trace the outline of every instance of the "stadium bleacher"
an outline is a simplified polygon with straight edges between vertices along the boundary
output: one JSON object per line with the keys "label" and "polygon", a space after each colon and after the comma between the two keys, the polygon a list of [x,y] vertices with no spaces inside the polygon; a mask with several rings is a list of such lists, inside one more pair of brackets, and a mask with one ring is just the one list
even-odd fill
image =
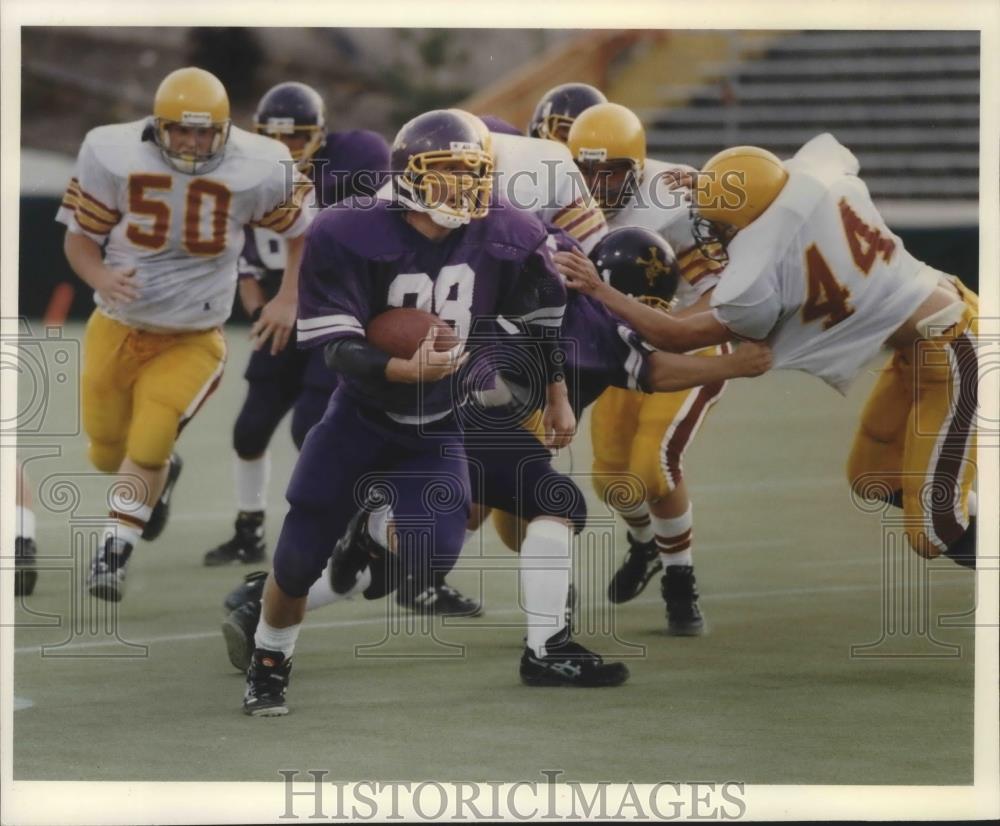
{"label": "stadium bleacher", "polygon": [[803,31],[777,38],[762,55],[748,57],[737,38],[737,60],[708,69],[703,83],[680,88],[665,82],[661,89],[666,105],[641,112],[649,128],[650,154],[697,166],[725,145],[744,144],[762,145],[783,156],[791,153],[818,131],[831,131],[856,152],[874,197],[885,200],[944,200],[975,205],[978,190],[979,90],[979,32],[873,32]]}

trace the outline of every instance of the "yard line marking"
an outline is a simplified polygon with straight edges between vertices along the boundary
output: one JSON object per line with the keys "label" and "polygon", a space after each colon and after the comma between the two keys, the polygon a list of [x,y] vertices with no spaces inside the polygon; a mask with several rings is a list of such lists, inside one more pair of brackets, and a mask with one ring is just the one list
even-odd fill
{"label": "yard line marking", "polygon": [[[708,602],[747,599],[761,599],[779,596],[797,596],[874,591],[882,590],[882,585],[846,585],[842,586],[826,586],[804,587],[763,591],[743,591],[702,595]],[[215,630],[180,634],[165,635],[138,640],[124,640],[128,643],[138,645],[151,645],[159,643],[178,642],[216,638],[221,640],[221,631]],[[302,626],[302,631],[352,627],[385,623],[388,618],[383,614],[378,616],[360,619],[309,623]],[[121,640],[76,643],[60,647],[62,651],[91,649],[119,645]],[[41,645],[56,645],[53,643],[39,643],[15,648],[15,654],[40,653]],[[971,584],[961,580],[952,579],[937,583],[934,588],[962,586],[967,587]],[[489,616],[502,616],[521,615],[521,609],[507,608],[489,612]],[[663,600],[658,596],[634,600],[632,604],[643,605],[660,604]],[[475,624],[470,622],[465,628],[474,628]],[[413,614],[415,622],[421,622],[420,618]]]}

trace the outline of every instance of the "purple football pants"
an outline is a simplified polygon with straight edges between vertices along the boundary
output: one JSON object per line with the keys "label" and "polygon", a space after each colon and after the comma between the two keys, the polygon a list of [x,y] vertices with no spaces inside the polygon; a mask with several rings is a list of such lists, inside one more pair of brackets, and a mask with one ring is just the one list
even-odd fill
{"label": "purple football pants", "polygon": [[396,424],[379,412],[360,405],[342,390],[335,391],[322,419],[307,434],[285,496],[291,507],[284,521],[273,557],[274,577],[284,593],[302,598],[322,573],[336,543],[353,515],[374,491],[391,503],[403,574],[427,581],[431,571],[448,573],[456,562],[464,542],[470,499],[470,483],[463,439],[452,417],[420,427]]}

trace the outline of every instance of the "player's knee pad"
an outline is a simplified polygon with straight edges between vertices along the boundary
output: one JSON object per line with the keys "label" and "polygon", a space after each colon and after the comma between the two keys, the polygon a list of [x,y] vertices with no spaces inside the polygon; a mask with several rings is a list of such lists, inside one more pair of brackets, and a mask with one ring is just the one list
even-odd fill
{"label": "player's knee pad", "polygon": [[261,455],[267,448],[276,425],[261,416],[260,411],[254,411],[245,405],[238,416],[234,425],[233,434],[233,448],[240,457],[247,458]]}
{"label": "player's knee pad", "polygon": [[897,443],[888,443],[873,437],[863,426],[857,432],[848,457],[845,468],[847,480],[854,495],[863,499],[884,501],[897,507],[902,507],[901,494],[904,476],[901,471],[901,454]]}
{"label": "player's knee pad", "polygon": [[88,455],[92,465],[102,472],[107,473],[114,473],[119,469],[126,454],[126,448],[124,442],[104,443],[91,440],[88,447]]}
{"label": "player's knee pad", "polygon": [[168,405],[154,400],[148,400],[137,410],[131,426],[127,444],[127,456],[141,467],[153,469],[162,467],[169,459],[176,441],[180,419],[180,412]]}
{"label": "player's knee pad", "polygon": [[647,493],[643,481],[632,473],[616,468],[612,468],[595,461],[592,479],[595,490],[599,498],[615,511],[626,511],[633,510],[647,500]]}
{"label": "player's knee pad", "polygon": [[527,528],[527,522],[505,511],[494,509],[492,513],[492,522],[497,534],[505,546],[512,551],[518,552],[523,541]]}
{"label": "player's knee pad", "polygon": [[643,501],[652,501],[668,494],[676,487],[676,483],[680,480],[680,456],[678,455],[675,468],[676,480],[669,478],[657,450],[639,457],[634,456],[629,468],[630,475],[636,480],[635,485],[642,491]]}
{"label": "player's knee pad", "polygon": [[572,523],[574,533],[579,534],[585,526],[587,518],[586,501],[580,488],[571,478],[560,473],[550,473],[539,480],[534,495],[530,500],[530,506],[524,509],[524,517],[529,520],[545,516],[554,516]]}

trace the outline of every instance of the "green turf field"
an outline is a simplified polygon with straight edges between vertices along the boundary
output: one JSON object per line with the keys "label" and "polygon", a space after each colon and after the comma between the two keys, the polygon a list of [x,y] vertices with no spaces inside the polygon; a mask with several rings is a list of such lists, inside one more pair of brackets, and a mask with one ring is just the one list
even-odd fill
{"label": "green turf field", "polygon": [[[903,587],[884,586],[882,521],[853,507],[841,473],[858,412],[873,379],[865,375],[846,400],[811,377],[784,373],[732,383],[689,452],[686,466],[695,505],[697,571],[710,632],[701,639],[665,637],[663,609],[655,583],[635,602],[610,611],[602,596],[610,562],[584,550],[576,574],[584,587],[580,639],[605,653],[628,657],[633,678],[622,688],[598,690],[528,689],[517,680],[522,633],[516,602],[515,561],[488,528],[481,547],[467,548],[452,582],[472,594],[483,584],[486,614],[480,619],[408,629],[404,617],[387,633],[387,603],[351,602],[310,614],[296,650],[287,718],[250,719],[239,711],[244,678],[229,666],[220,634],[221,600],[244,571],[201,567],[203,551],[229,536],[232,519],[231,426],[244,390],[245,330],[230,330],[230,360],[223,384],[178,443],[187,464],[174,498],[172,522],[160,540],[139,548],[130,565],[126,598],[114,618],[81,587],[90,554],[81,537],[104,514],[106,482],[89,475],[83,437],[25,437],[21,454],[41,495],[36,507],[44,571],[34,594],[17,611],[15,674],[14,779],[22,780],[279,780],[278,769],[325,769],[339,779],[543,780],[541,770],[562,770],[562,780],[632,782],[727,780],[756,784],[967,784],[972,782],[973,712],[973,635],[962,615],[974,606],[973,578],[948,562],[910,567]],[[296,456],[285,426],[274,442],[269,539],[276,537],[285,508],[283,489]],[[569,456],[560,457],[560,466],[585,475],[591,462],[586,420]],[[597,520],[607,522],[585,477],[581,480]],[[63,404],[50,421],[72,421],[71,405]],[[71,487],[81,493],[76,504],[63,495]],[[913,562],[908,552],[888,559]]]}

